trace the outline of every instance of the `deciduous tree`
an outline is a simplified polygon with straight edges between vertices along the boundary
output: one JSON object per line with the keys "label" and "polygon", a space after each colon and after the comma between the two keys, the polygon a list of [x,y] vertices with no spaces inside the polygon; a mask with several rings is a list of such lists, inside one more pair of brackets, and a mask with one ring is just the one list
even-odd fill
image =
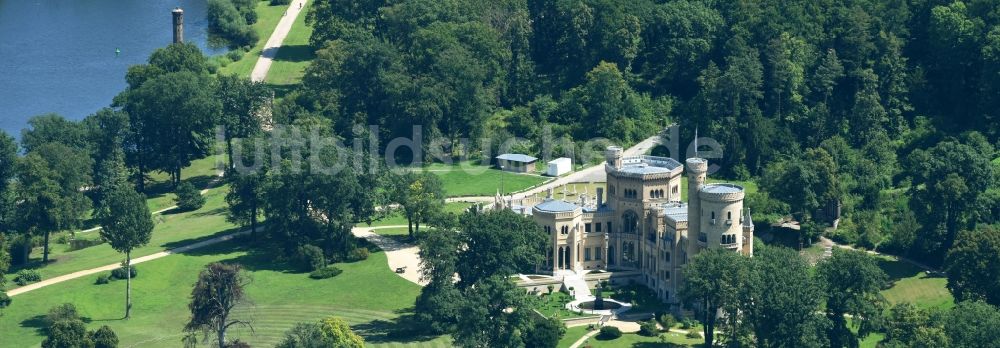
{"label": "deciduous tree", "polygon": [[226,347],[226,334],[228,329],[233,326],[241,326],[253,328],[250,322],[246,320],[233,318],[232,314],[233,308],[250,304],[245,288],[250,283],[250,279],[239,264],[210,263],[202,270],[191,294],[191,301],[188,306],[191,312],[191,317],[184,330],[190,332],[202,331],[207,337],[210,332],[216,335],[218,347]]}
{"label": "deciduous tree", "polygon": [[[123,264],[126,269],[131,269],[131,252],[136,248],[146,245],[150,240],[154,224],[144,196],[136,192],[130,187],[121,186],[108,194],[105,205],[106,209],[102,212],[100,217],[102,228],[100,232],[103,239],[107,241],[112,248],[119,252],[124,253],[126,257]],[[126,290],[125,319],[130,318],[131,310],[131,272],[124,272],[126,276]]]}

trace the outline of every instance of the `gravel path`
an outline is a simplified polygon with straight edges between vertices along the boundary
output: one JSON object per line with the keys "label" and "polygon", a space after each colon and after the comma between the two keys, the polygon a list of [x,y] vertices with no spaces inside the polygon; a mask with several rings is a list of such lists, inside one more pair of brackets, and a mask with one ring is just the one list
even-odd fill
{"label": "gravel path", "polygon": [[290,5],[284,16],[279,21],[279,22],[263,48],[261,54],[254,67],[251,74],[251,80],[259,82],[263,82],[266,78],[270,67],[278,51],[293,25],[297,16],[306,7],[305,5],[308,0],[295,0]]}

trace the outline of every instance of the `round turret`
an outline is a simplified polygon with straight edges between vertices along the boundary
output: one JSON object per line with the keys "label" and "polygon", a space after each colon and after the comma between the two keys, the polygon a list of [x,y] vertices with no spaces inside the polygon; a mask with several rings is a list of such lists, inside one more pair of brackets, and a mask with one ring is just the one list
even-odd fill
{"label": "round turret", "polygon": [[686,161],[686,170],[690,173],[694,174],[695,173],[706,173],[708,170],[708,160],[701,158],[694,157],[696,158],[688,158]]}
{"label": "round turret", "polygon": [[623,148],[619,146],[608,146],[605,152],[607,164],[619,170],[622,166]]}

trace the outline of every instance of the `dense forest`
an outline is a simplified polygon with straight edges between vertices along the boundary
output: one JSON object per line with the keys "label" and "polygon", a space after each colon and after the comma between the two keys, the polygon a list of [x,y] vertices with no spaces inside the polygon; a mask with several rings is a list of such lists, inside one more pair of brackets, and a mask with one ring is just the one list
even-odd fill
{"label": "dense forest", "polygon": [[723,155],[717,160],[723,177],[739,180],[756,179],[765,191],[750,201],[752,209],[773,216],[790,214],[803,223],[804,238],[810,239],[840,216],[841,229],[833,237],[844,242],[918,256],[938,265],[961,230],[973,230],[978,223],[995,223],[1000,215],[1000,194],[996,182],[995,146],[1000,128],[996,113],[1000,102],[1000,6],[994,1],[721,1],[513,0],[488,2],[453,0],[382,1],[318,1],[306,18],[315,28],[310,41],[318,56],[309,67],[302,87],[289,93],[274,111],[280,122],[293,123],[312,118],[332,121],[334,132],[348,138],[353,125],[379,125],[381,140],[411,135],[411,125],[422,125],[425,144],[444,144],[445,154],[471,150],[485,158],[499,150],[496,143],[461,144],[463,138],[520,136],[529,140],[517,149],[540,155],[543,136],[561,139],[554,151],[565,151],[597,136],[630,145],[672,122],[680,123],[682,138],[691,139],[695,130],[722,143]]}

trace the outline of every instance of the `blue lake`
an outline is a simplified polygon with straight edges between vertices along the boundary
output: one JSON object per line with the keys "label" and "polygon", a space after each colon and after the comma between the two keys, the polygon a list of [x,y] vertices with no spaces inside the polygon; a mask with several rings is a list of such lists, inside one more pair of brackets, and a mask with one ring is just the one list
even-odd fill
{"label": "blue lake", "polygon": [[[172,42],[171,10],[179,5],[185,12],[185,41],[197,43],[207,54],[222,53],[224,49],[208,49],[207,37],[206,0],[0,0],[0,129],[18,138],[29,117],[46,113],[57,113],[74,120],[79,120],[110,104],[113,97],[126,87],[124,76],[129,66],[144,63],[151,52]],[[116,56],[115,50],[120,48],[121,54]]]}

